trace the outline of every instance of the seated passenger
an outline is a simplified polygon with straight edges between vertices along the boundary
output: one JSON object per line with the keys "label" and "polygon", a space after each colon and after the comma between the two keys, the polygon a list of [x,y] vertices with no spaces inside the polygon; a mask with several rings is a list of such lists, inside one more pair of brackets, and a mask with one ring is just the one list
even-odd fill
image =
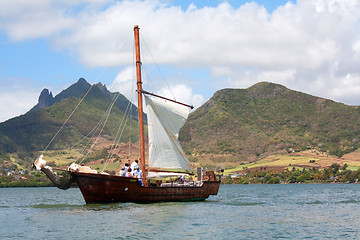
{"label": "seated passenger", "polygon": [[126,176],[126,171],[124,165],[119,172],[119,176]]}
{"label": "seated passenger", "polygon": [[125,172],[126,174],[129,167],[129,164],[127,163],[126,162],[124,166],[125,170]]}
{"label": "seated passenger", "polygon": [[130,167],[129,167],[125,176],[128,177],[134,177],[132,173],[130,172],[132,171]]}

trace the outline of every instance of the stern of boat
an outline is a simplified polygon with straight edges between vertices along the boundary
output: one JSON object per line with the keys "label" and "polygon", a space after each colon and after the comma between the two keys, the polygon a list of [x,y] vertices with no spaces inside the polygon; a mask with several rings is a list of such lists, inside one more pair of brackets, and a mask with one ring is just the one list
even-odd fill
{"label": "stern of boat", "polygon": [[205,171],[202,177],[203,185],[205,185],[208,190],[209,195],[217,195],[220,185],[221,181],[220,180],[220,176],[215,175],[214,171]]}

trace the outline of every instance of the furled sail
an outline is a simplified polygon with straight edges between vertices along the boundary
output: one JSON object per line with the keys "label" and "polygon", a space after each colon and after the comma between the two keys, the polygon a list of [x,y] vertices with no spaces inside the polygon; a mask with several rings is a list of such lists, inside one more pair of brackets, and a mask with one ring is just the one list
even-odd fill
{"label": "furled sail", "polygon": [[184,124],[189,114],[189,108],[163,99],[150,97],[145,95],[145,100],[147,107],[148,130],[149,136],[149,168],[182,169],[191,171],[189,161],[185,155],[178,140],[178,137],[180,129]]}

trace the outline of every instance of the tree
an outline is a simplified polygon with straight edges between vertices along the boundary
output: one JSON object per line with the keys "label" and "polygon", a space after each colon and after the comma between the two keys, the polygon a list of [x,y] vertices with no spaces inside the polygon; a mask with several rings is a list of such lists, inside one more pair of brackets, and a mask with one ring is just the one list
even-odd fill
{"label": "tree", "polygon": [[345,163],[341,168],[341,170],[347,170],[345,169],[349,166]]}
{"label": "tree", "polygon": [[332,168],[332,172],[335,176],[339,171],[341,166],[339,164],[335,163],[333,163],[330,167],[331,170]]}

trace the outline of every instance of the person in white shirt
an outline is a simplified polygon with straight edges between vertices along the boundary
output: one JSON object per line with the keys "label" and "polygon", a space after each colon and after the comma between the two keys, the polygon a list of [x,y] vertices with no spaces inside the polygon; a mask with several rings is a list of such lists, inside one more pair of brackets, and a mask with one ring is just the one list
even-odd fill
{"label": "person in white shirt", "polygon": [[131,169],[135,170],[136,166],[138,168],[139,167],[138,164],[138,160],[136,160],[131,164],[130,168],[131,166]]}
{"label": "person in white shirt", "polygon": [[124,167],[125,169],[124,168],[126,174],[128,172],[129,164],[130,163],[125,163]]}
{"label": "person in white shirt", "polygon": [[124,165],[119,172],[119,176],[125,176],[126,174],[126,170]]}
{"label": "person in white shirt", "polygon": [[140,168],[137,166],[134,171],[133,173],[134,177],[138,178],[139,183],[140,181],[141,186],[143,186],[142,177],[142,171],[138,169]]}

